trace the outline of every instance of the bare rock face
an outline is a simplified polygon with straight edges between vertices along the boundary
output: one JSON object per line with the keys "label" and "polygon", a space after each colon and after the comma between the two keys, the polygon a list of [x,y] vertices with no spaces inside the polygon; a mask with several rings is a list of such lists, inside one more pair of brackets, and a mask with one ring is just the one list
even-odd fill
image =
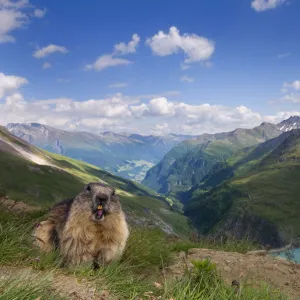
{"label": "bare rock face", "polygon": [[180,278],[184,274],[185,270],[194,268],[193,267],[192,261],[199,261],[207,259],[216,264],[218,272],[223,280],[230,285],[236,281],[242,286],[244,285],[256,287],[260,285],[264,282],[273,288],[281,291],[292,299],[300,299],[300,265],[281,258],[274,257],[267,254],[267,251],[261,252],[253,252],[245,254],[230,252],[217,251],[206,249],[191,249],[186,253],[182,252],[178,255],[175,263],[166,269],[166,275],[176,278]]}

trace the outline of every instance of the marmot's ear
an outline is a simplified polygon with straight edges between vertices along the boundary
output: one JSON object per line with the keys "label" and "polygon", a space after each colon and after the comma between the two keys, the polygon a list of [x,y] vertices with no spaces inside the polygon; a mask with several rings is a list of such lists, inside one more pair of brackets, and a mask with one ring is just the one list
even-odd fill
{"label": "marmot's ear", "polygon": [[91,191],[91,187],[90,184],[86,184],[88,185],[85,185],[84,190],[87,191]]}

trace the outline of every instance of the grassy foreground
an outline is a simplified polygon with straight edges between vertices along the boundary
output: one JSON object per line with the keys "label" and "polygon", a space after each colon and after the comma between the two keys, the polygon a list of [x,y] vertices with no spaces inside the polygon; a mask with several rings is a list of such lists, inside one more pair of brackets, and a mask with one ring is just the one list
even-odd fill
{"label": "grassy foreground", "polygon": [[220,249],[230,251],[246,252],[254,246],[246,241],[238,242],[228,241],[224,244],[218,244],[213,241],[205,240],[194,242],[190,240],[175,239],[168,237],[159,230],[142,229],[132,228],[127,248],[121,260],[95,272],[91,270],[89,265],[66,269],[58,269],[59,257],[56,253],[43,255],[31,246],[31,232],[36,222],[43,216],[41,212],[28,214],[20,216],[5,212],[4,208],[0,206],[0,272],[2,266],[16,266],[20,269],[30,267],[39,272],[39,279],[32,282],[25,278],[11,279],[0,282],[0,298],[9,300],[16,299],[34,300],[39,299],[63,299],[50,288],[52,279],[48,277],[51,272],[58,272],[74,276],[79,280],[87,280],[95,284],[99,292],[108,291],[108,299],[123,299],[136,300],[140,299],[193,300],[227,300],[236,299],[249,300],[257,299],[262,300],[287,299],[263,286],[258,289],[244,287],[239,295],[233,288],[225,285],[219,277],[215,265],[207,261],[200,261],[194,262],[194,269],[178,280],[170,279],[164,275],[163,269],[171,262],[174,253],[180,251],[186,251],[191,248],[200,247]]}

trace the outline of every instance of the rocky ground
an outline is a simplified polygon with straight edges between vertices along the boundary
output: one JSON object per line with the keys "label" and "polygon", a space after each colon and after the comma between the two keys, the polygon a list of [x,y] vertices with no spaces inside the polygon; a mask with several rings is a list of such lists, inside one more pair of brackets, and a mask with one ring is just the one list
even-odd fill
{"label": "rocky ground", "polygon": [[[191,249],[186,253],[182,252],[178,254],[173,264],[165,268],[164,271],[166,278],[180,278],[187,269],[191,269],[193,266],[191,262],[195,260],[201,260],[208,259],[217,266],[217,269],[222,279],[229,285],[234,281],[239,284],[238,290],[246,286],[258,287],[264,282],[274,289],[279,291],[286,295],[292,300],[296,300],[300,299],[300,265],[287,261],[287,260],[267,255],[261,252],[257,252],[244,254],[229,252],[216,251],[207,249]],[[94,282],[86,280],[79,280],[74,276],[64,274],[59,271],[51,271],[49,274],[53,291],[71,300],[91,300],[95,299],[102,300],[114,299],[114,297],[104,286],[102,291],[97,292]],[[41,275],[45,275],[46,271],[37,271],[30,268],[23,268],[0,266],[0,280],[4,280],[10,278],[18,278],[25,277],[29,279],[37,278]],[[155,297],[150,299],[156,299]]]}
{"label": "rocky ground", "polygon": [[297,264],[278,257],[274,257],[262,251],[255,252],[251,252],[244,254],[229,252],[216,251],[207,249],[191,249],[186,253],[182,252],[178,255],[174,264],[166,268],[166,276],[181,277],[186,269],[191,269],[193,266],[191,262],[195,260],[200,260],[209,259],[211,262],[216,264],[218,272],[222,278],[227,284],[231,285],[233,281],[238,282],[241,290],[245,286],[257,286],[263,282],[280,291],[294,300],[300,300],[300,264]]}
{"label": "rocky ground", "polygon": [[24,212],[28,212],[37,211],[41,209],[39,207],[30,205],[23,202],[11,200],[5,197],[0,197],[0,204],[4,206],[10,211],[18,213]]}
{"label": "rocky ground", "polygon": [[[38,280],[41,276],[45,276],[45,273],[48,273],[47,279],[51,284],[51,290],[56,293],[68,299],[73,300],[104,300],[111,299],[108,291],[104,289],[98,293],[96,290],[95,284],[86,280],[79,280],[74,276],[69,275],[65,275],[58,271],[45,272],[43,271],[37,271],[31,268],[21,268],[4,266],[0,266],[0,281],[19,279],[23,279],[26,281],[31,282],[35,280]],[[1,297],[1,290],[0,292],[0,299]]]}

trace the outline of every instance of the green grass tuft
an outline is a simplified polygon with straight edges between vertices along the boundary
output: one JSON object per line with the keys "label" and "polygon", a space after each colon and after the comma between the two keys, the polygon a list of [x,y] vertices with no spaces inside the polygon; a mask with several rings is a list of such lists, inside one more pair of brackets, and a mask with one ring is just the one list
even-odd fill
{"label": "green grass tuft", "polygon": [[62,300],[66,299],[51,290],[50,281],[51,283],[49,276],[44,277],[40,278],[36,277],[37,278],[28,278],[24,276],[17,279],[12,279],[10,278],[0,281],[0,300],[38,300],[36,299],[45,300]]}

